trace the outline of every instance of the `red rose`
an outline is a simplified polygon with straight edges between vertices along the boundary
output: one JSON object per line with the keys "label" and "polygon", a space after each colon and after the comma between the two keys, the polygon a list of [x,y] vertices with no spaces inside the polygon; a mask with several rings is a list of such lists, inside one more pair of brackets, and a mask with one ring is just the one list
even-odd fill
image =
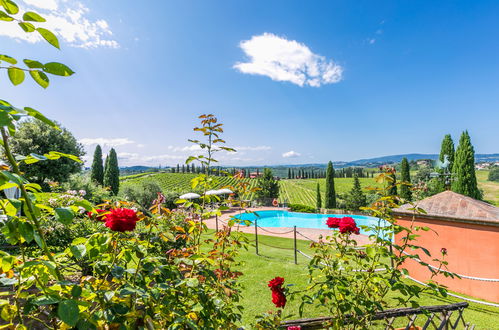
{"label": "red rose", "polygon": [[272,301],[277,308],[284,308],[286,304],[286,297],[281,289],[277,290],[273,290],[272,293]]}
{"label": "red rose", "polygon": [[271,289],[271,290],[278,289],[282,289],[282,286],[284,282],[284,278],[280,277],[275,277],[275,278],[270,281],[269,280],[268,287],[272,288]]}
{"label": "red rose", "polygon": [[447,249],[445,248],[441,248],[441,251],[442,255],[447,255]]}
{"label": "red rose", "polygon": [[121,208],[113,209],[105,217],[105,226],[109,228],[114,231],[124,232],[127,231],[133,231],[136,226],[136,222],[139,220],[135,211],[131,209]]}
{"label": "red rose", "polygon": [[326,224],[329,228],[339,228],[339,223],[340,225],[341,218],[337,218],[331,217],[327,219]]}
{"label": "red rose", "polygon": [[339,223],[339,227],[340,233],[345,234],[345,233],[349,234],[354,233],[358,235],[360,233],[360,229],[357,227],[354,219],[350,217],[343,217]]}
{"label": "red rose", "polygon": [[287,330],[301,330],[301,326],[289,326],[288,325]]}

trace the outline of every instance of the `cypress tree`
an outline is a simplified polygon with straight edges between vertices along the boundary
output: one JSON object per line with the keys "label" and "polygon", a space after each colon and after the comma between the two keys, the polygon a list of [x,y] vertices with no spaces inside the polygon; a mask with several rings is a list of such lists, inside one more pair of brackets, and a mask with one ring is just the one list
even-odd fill
{"label": "cypress tree", "polygon": [[292,169],[288,168],[288,179],[291,179],[291,170]]}
{"label": "cypress tree", "polygon": [[94,152],[93,160],[91,168],[91,180],[101,185],[103,184],[104,178],[104,172],[102,154],[102,150],[100,145],[97,145]]}
{"label": "cypress tree", "polygon": [[453,167],[454,180],[452,183],[452,191],[477,199],[481,199],[481,193],[478,188],[475,172],[475,168],[474,149],[471,143],[470,137],[467,131],[464,131],[460,137],[459,144],[456,151]]}
{"label": "cypress tree", "polygon": [[180,167],[178,163],[177,166],[176,173],[180,173]]}
{"label": "cypress tree", "polygon": [[[408,160],[404,157],[402,160],[401,165],[401,178],[402,182],[409,183],[411,183],[410,172],[410,168]],[[400,197],[410,201],[412,198],[412,193],[410,189],[410,186],[403,184],[402,184],[400,188]]]}
{"label": "cypress tree", "polygon": [[455,151],[454,144],[450,134],[446,134],[444,138],[441,145],[441,149],[439,157],[440,162],[444,162],[446,155],[450,164],[449,165],[449,170],[451,170],[454,163]]}
{"label": "cypress tree", "polygon": [[392,178],[392,180],[388,182],[389,187],[388,192],[389,195],[397,195],[397,187],[396,176],[395,172],[392,173],[388,175]]}
{"label": "cypress tree", "polygon": [[361,187],[359,178],[357,173],[354,173],[353,177],[354,179],[354,183],[352,188],[348,194],[346,200],[346,209],[356,211],[359,210],[361,206],[362,207],[366,206],[367,200],[366,202],[366,197],[363,192]]}
{"label": "cypress tree", "polygon": [[118,194],[119,190],[119,170],[117,156],[113,147],[109,153],[106,159],[106,165],[104,173],[104,186],[110,187],[111,191],[114,195]]}
{"label": "cypress tree", "polygon": [[316,191],[317,195],[316,200],[316,208],[319,209],[322,207],[322,202],[320,190],[320,186],[319,182],[317,182],[317,186]]}
{"label": "cypress tree", "polygon": [[334,169],[331,161],[329,161],[326,172],[326,185],[325,204],[325,208],[329,209],[333,209],[336,208],[336,198],[334,182]]}

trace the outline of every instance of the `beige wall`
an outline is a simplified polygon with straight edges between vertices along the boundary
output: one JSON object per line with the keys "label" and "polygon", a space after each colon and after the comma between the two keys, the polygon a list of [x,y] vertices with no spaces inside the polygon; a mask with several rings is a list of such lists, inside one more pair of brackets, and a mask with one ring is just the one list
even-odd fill
{"label": "beige wall", "polygon": [[[485,278],[499,278],[499,226],[472,223],[458,222],[458,220],[437,220],[418,216],[414,226],[426,226],[435,231],[418,231],[419,236],[415,244],[427,248],[431,254],[431,258],[421,251],[417,252],[422,260],[434,266],[439,266],[433,261],[433,257],[441,258],[440,248],[447,248],[448,254],[445,258],[448,263],[448,270],[463,275]],[[494,302],[499,302],[499,282],[487,282],[465,279],[452,279],[442,276],[433,279],[447,286],[450,290]],[[431,275],[430,271],[413,260],[407,260],[405,267],[410,271],[410,276],[421,281],[427,281]],[[406,227],[410,226],[413,217],[398,217],[399,224]],[[402,234],[398,234],[395,241],[400,245]]]}

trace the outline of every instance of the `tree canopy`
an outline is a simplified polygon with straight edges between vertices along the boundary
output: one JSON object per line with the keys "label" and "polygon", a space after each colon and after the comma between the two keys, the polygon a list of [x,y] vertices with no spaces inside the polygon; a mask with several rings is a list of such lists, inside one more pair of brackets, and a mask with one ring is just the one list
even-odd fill
{"label": "tree canopy", "polygon": [[[75,138],[70,131],[58,124],[61,129],[57,129],[39,120],[30,119],[20,123],[16,133],[12,140],[12,149],[15,154],[26,156],[32,153],[42,155],[51,151],[56,151],[81,157],[85,154],[83,147]],[[55,161],[43,161],[27,165],[21,163],[21,169],[32,182],[35,182],[45,187],[48,181],[61,182],[67,181],[70,175],[81,171],[82,165],[74,160],[62,158]]]}
{"label": "tree canopy", "polygon": [[474,159],[475,152],[469,135],[467,131],[463,131],[455,154],[455,158],[453,168],[453,174],[452,191],[477,199],[481,199],[482,195],[478,187],[475,172],[475,157]]}
{"label": "tree canopy", "polygon": [[103,185],[104,177],[104,172],[102,154],[102,150],[100,146],[101,145],[97,145],[94,152],[94,156],[91,168],[91,180],[101,185]]}
{"label": "tree canopy", "polygon": [[258,187],[261,189],[256,192],[258,198],[278,198],[279,194],[279,185],[277,180],[275,180],[272,172],[270,168],[265,168],[262,175],[258,180]]}
{"label": "tree canopy", "polygon": [[118,194],[119,190],[119,169],[118,164],[117,155],[113,147],[109,153],[106,159],[105,169],[104,174],[104,186],[109,187],[114,195]]}

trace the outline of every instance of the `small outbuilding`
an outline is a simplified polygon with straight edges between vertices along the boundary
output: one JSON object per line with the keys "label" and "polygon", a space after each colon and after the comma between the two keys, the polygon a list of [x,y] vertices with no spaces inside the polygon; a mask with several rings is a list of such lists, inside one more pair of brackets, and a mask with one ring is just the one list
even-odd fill
{"label": "small outbuilding", "polygon": [[[418,251],[420,258],[429,264],[435,266],[434,257],[442,258],[441,249],[445,248],[447,252],[445,259],[448,263],[448,270],[465,276],[461,279],[440,276],[433,278],[453,291],[495,302],[499,302],[499,208],[487,203],[450,191],[445,191],[415,203],[427,213],[414,215],[413,206],[409,204],[404,205],[394,210],[394,214],[399,224],[406,227],[415,226],[425,226],[432,229],[428,231],[418,231],[419,236],[415,244],[427,248],[433,257],[429,257]],[[431,275],[430,271],[413,260],[408,260],[404,267],[408,269],[411,277],[421,281],[427,281]],[[396,243],[401,245],[403,235],[399,234],[395,238]]]}

